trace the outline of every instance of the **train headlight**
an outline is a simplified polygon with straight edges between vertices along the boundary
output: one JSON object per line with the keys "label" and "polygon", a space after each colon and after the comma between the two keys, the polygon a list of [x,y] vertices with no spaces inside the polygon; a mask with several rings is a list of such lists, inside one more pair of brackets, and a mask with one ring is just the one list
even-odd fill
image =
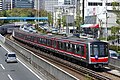
{"label": "train headlight", "polygon": [[95,59],[98,59],[98,55],[95,55]]}

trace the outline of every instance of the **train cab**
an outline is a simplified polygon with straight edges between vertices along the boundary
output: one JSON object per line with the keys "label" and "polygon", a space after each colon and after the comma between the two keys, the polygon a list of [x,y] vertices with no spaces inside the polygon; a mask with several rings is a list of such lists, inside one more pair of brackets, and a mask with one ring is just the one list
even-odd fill
{"label": "train cab", "polygon": [[108,55],[109,53],[108,44],[104,42],[92,42],[94,43],[90,43],[89,48],[90,46],[89,50],[90,49],[89,51],[90,55],[89,54],[90,58],[90,62],[89,60],[90,64],[94,64],[95,67],[102,67],[104,63],[105,64],[107,65],[108,63]]}

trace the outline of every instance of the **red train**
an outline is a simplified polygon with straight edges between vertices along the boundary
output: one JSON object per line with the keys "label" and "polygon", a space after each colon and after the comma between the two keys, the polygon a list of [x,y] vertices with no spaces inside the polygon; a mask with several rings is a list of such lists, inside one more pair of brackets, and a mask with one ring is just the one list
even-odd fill
{"label": "red train", "polygon": [[30,33],[18,30],[14,30],[13,33],[13,37],[18,40],[23,42],[29,44],[38,48],[47,49],[49,51],[55,52],[57,54],[61,56],[67,58],[65,57],[72,59],[70,60],[74,60],[78,62],[76,63],[82,63],[84,65],[94,66],[96,68],[102,68],[103,66],[108,64],[108,55],[109,51],[108,47],[108,43],[97,40],[85,39],[75,38],[59,37],[51,36],[42,34]]}

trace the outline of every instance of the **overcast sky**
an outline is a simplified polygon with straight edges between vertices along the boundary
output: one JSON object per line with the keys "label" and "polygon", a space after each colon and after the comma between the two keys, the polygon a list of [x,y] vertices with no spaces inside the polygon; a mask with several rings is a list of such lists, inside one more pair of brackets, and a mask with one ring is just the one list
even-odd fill
{"label": "overcast sky", "polygon": [[58,4],[59,3],[58,5],[62,5],[64,4],[64,0],[58,0]]}
{"label": "overcast sky", "polygon": [[60,2],[64,2],[64,0],[57,0]]}

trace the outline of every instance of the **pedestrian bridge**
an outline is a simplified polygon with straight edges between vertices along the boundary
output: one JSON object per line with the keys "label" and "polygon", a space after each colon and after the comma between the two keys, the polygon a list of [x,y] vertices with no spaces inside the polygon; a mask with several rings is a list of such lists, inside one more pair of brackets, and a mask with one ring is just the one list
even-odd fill
{"label": "pedestrian bridge", "polygon": [[30,20],[48,20],[48,17],[0,17],[0,20],[25,20],[23,21]]}

